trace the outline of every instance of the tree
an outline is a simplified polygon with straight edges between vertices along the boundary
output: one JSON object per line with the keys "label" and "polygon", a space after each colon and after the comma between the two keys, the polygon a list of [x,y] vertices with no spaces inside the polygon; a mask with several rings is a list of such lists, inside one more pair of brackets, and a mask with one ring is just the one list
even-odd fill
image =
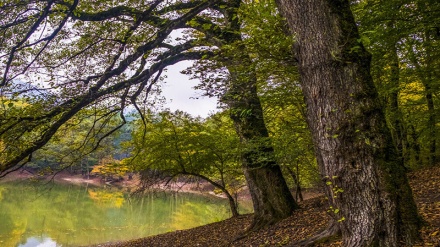
{"label": "tree", "polygon": [[338,1],[316,0],[307,1],[293,0],[280,0],[276,2],[286,18],[290,29],[295,38],[294,54],[298,62],[301,83],[307,107],[307,119],[314,143],[320,171],[328,186],[326,192],[333,215],[333,223],[329,228],[315,238],[331,235],[340,230],[343,237],[344,246],[396,246],[402,241],[409,245],[414,244],[419,238],[420,222],[402,161],[399,159],[392,141],[370,72],[371,55],[366,51],[359,36],[356,24],[350,9],[349,1],[342,0]]}
{"label": "tree", "polygon": [[90,172],[101,176],[102,176],[104,181],[111,181],[115,180],[114,176],[117,176],[116,180],[120,180],[129,170],[129,168],[125,163],[124,165],[121,161],[117,160],[110,156],[105,156],[99,160],[99,163],[94,166],[92,171]]}
{"label": "tree", "polygon": [[305,123],[304,107],[304,101],[298,79],[298,74],[293,57],[289,54],[294,41],[286,34],[287,27],[284,19],[280,17],[274,1],[268,0],[248,2],[241,4],[239,12],[242,21],[241,30],[246,50],[252,60],[252,66],[256,71],[258,95],[260,99],[264,115],[264,119],[275,153],[276,160],[283,170],[286,180],[296,188],[296,195],[300,198],[301,184],[311,186],[317,175],[310,134]]}
{"label": "tree", "polygon": [[138,130],[134,134],[133,144],[134,148],[132,158],[127,158],[131,164],[134,164],[136,170],[142,173],[142,186],[147,189],[160,183],[168,183],[182,176],[187,177],[194,177],[206,181],[222,192],[228,199],[232,215],[237,217],[239,214],[236,201],[233,195],[241,186],[243,174],[240,170],[239,162],[239,141],[233,130],[232,124],[225,120],[225,114],[217,114],[204,121],[190,116],[181,112],[161,112],[160,114],[149,116],[147,125],[142,127],[142,120],[138,124]]}
{"label": "tree", "polygon": [[261,98],[265,116],[265,120],[271,137],[273,141],[276,157],[284,172],[290,176],[290,183],[296,192],[296,200],[302,200],[302,194],[301,189],[303,186],[312,187],[321,186],[319,179],[319,175],[313,150],[313,145],[310,132],[305,121],[305,107],[301,89],[297,84],[296,75],[294,80],[288,80],[286,76],[279,79],[282,81],[272,80],[269,85],[264,85],[262,90],[263,92]]}
{"label": "tree", "polygon": [[[0,84],[11,97],[29,92],[45,92],[40,95],[28,95],[35,101],[29,111],[17,115],[7,110],[1,120],[0,135],[9,146],[3,155],[8,157],[0,168],[2,176],[22,166],[25,158],[31,159],[31,154],[45,145],[58,129],[82,109],[94,106],[105,106],[106,111],[120,113],[120,121],[109,134],[120,128],[126,122],[124,113],[128,105],[132,105],[141,112],[137,103],[145,100],[145,96],[152,93],[163,69],[182,60],[206,59],[214,54],[216,42],[209,43],[210,32],[205,39],[191,39],[173,43],[169,40],[171,31],[184,28],[213,31],[215,35],[212,40],[221,39],[221,48],[238,44],[240,40],[240,21],[236,15],[241,2],[236,0],[219,3],[215,0],[166,3],[160,0],[152,2],[134,1],[122,6],[118,3],[82,2],[76,0],[71,3],[38,1],[4,5],[0,8],[2,16],[7,16],[0,23],[1,30],[4,34],[1,44],[1,55],[5,62],[1,67],[3,74]],[[244,52],[229,58],[241,60],[224,63],[230,71],[232,85],[224,99],[232,109],[232,115],[243,141],[250,144],[243,156],[244,166],[249,174],[248,179],[256,205],[255,216],[261,226],[288,216],[296,206],[274,157],[273,152],[264,123],[255,83],[255,72],[242,65],[251,65],[251,57]],[[202,21],[206,15],[214,18],[212,23]],[[238,63],[242,63],[240,72],[235,67]],[[24,85],[18,85],[17,80],[25,81]],[[216,30],[217,26],[225,29]],[[238,50],[246,47],[241,45]]]}
{"label": "tree", "polygon": [[[399,42],[402,36],[404,25],[398,21],[406,14],[397,10],[402,7],[395,2],[390,1],[385,4],[372,6],[365,1],[360,1],[353,5],[353,11],[360,23],[360,32],[363,43],[372,55],[371,75],[378,89],[378,93],[385,103],[385,113],[392,136],[399,156],[403,158],[407,157],[404,153],[405,140],[404,136],[405,130],[403,121],[402,110],[399,103],[399,96],[401,84],[401,65],[399,59]],[[367,9],[375,8],[375,17],[367,16]]]}
{"label": "tree", "polygon": [[[110,114],[106,114],[104,110],[95,109],[94,111],[84,110],[80,112],[73,118],[66,122],[44,147],[33,153],[33,160],[29,163],[39,163],[43,166],[48,165],[54,170],[60,170],[69,168],[73,171],[76,168],[80,167],[85,159],[97,161],[110,153],[116,153],[116,146],[112,144],[112,140],[120,133],[116,133],[108,138],[104,138],[107,133],[112,130],[115,122],[117,123],[119,117],[117,113]],[[40,163],[44,160],[43,164]]]}
{"label": "tree", "polygon": [[[214,94],[220,96],[220,101],[226,105],[228,109],[238,135],[243,146],[242,155],[242,164],[254,206],[254,215],[253,222],[248,230],[255,230],[278,221],[291,215],[292,211],[298,207],[288,188],[276,159],[271,139],[264,121],[264,115],[258,93],[258,79],[256,63],[252,61],[255,55],[241,36],[250,36],[242,26],[251,25],[251,18],[247,17],[249,23],[245,23],[246,17],[246,11],[254,10],[259,7],[258,11],[262,12],[261,17],[265,17],[263,21],[270,21],[266,30],[271,26],[273,33],[284,35],[278,27],[274,28],[270,24],[279,24],[273,3],[266,1],[248,8],[242,6],[242,1],[232,0],[217,9],[224,17],[220,21],[215,15],[202,18],[197,18],[190,23],[192,27],[201,33],[206,40],[219,48],[215,56],[211,58],[210,64],[198,64],[194,70],[206,79],[200,87],[206,90],[210,96]],[[208,77],[206,69],[213,65],[215,71],[221,70],[223,74]],[[265,41],[270,41],[278,44],[272,34],[272,41],[266,37]],[[264,58],[259,58],[262,64]]]}
{"label": "tree", "polygon": [[65,123],[83,109],[104,106],[108,114],[120,112],[120,120],[108,134],[109,135],[121,127],[126,122],[124,114],[128,105],[135,105],[151,92],[160,77],[160,72],[169,65],[188,59],[197,59],[210,52],[205,50],[195,51],[187,51],[193,47],[186,44],[171,45],[166,41],[173,30],[185,27],[186,23],[216,1],[196,1],[163,5],[161,0],[147,3],[140,1],[124,6],[117,3],[80,2],[76,0],[72,2],[36,1],[3,4],[0,8],[0,13],[3,17],[0,23],[2,35],[0,42],[0,50],[2,78],[0,82],[2,99],[14,100],[19,97],[24,97],[31,105],[21,110],[9,109],[1,112],[0,125],[0,137],[6,145],[5,152],[1,153],[0,177],[24,165],[26,157],[31,161],[32,153],[44,146],[59,129]]}
{"label": "tree", "polygon": [[414,168],[427,164],[432,165],[436,163],[437,150],[436,107],[438,103],[435,95],[438,90],[439,68],[437,61],[439,56],[438,49],[438,36],[436,26],[440,5],[435,1],[405,0],[407,1],[389,1],[379,4],[375,1],[359,1],[353,2],[354,12],[359,24],[362,40],[373,57],[371,73],[380,95],[387,104],[386,111],[386,116],[397,150],[404,159],[407,167]]}
{"label": "tree", "polygon": [[440,36],[438,32],[438,27],[432,26],[431,22],[438,23],[438,15],[432,13],[440,13],[440,4],[436,1],[414,1],[415,8],[419,15],[418,16],[421,20],[422,25],[415,30],[414,31],[420,41],[415,39],[409,43],[407,50],[409,60],[415,68],[415,73],[424,87],[424,92],[428,110],[427,114],[428,116],[427,126],[428,130],[429,159],[429,164],[432,166],[437,163],[437,145],[436,114],[436,108],[434,100],[434,94],[438,89],[439,86],[437,82],[440,76],[440,65],[438,61],[440,54],[436,48],[438,48],[439,44],[438,40]]}

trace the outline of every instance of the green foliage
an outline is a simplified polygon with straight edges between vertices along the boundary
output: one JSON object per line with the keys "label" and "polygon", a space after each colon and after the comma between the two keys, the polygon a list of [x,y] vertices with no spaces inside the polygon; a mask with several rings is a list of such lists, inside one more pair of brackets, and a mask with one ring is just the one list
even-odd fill
{"label": "green foliage", "polygon": [[81,114],[81,110],[98,107],[103,115],[124,114],[130,104],[138,109],[139,102],[151,103],[145,98],[150,94],[154,94],[158,88],[154,86],[161,76],[153,77],[168,66],[183,60],[200,58],[208,52],[190,50],[198,44],[192,44],[188,46],[172,45],[169,36],[173,30],[181,28],[189,21],[214,2],[201,1],[196,4],[169,3],[165,5],[136,0],[127,1],[123,3],[107,1],[75,1],[49,2],[37,0],[18,4],[5,4],[0,9],[0,28],[2,35],[0,42],[1,61],[0,66],[1,75],[0,79],[1,97],[6,97],[11,101],[22,100],[31,105],[19,109],[8,103],[4,106],[11,108],[2,113],[0,120],[0,139],[7,145],[6,153],[1,156],[5,161],[0,168],[0,177],[49,142],[59,129],[71,119]]}
{"label": "green foliage", "polygon": [[115,160],[112,156],[106,156],[101,159],[100,159],[98,164],[94,166],[92,171],[91,172],[92,174],[96,174],[104,177],[105,178],[113,178],[114,176],[119,177],[121,177],[125,175],[129,170],[128,166],[124,164],[122,164],[119,160]]}
{"label": "green foliage", "polygon": [[373,56],[372,65],[372,75],[384,103],[387,120],[397,146],[401,151],[407,167],[416,168],[424,164],[435,162],[435,156],[439,154],[437,146],[438,138],[438,128],[437,124],[439,100],[436,96],[439,88],[440,70],[440,41],[439,29],[435,23],[439,23],[440,4],[436,1],[414,0],[396,1],[392,0],[387,2],[371,1],[353,1],[352,5],[355,16],[358,20],[361,34],[361,41]]}
{"label": "green foliage", "polygon": [[[294,77],[297,77],[296,67],[294,65],[295,61],[291,53],[294,43],[294,38],[288,34],[286,22],[280,15],[276,7],[275,1],[271,0],[263,0],[261,1],[251,1],[242,5],[239,11],[239,15],[243,23],[240,30],[244,38],[243,42],[249,55],[252,59],[257,73],[261,82],[265,84],[275,79],[283,80],[287,81]],[[236,46],[230,48],[235,52],[239,52]]]}
{"label": "green foliage", "polygon": [[38,150],[32,155],[32,159],[25,166],[47,173],[69,168],[70,171],[74,173],[80,172],[87,175],[93,168],[93,166],[98,164],[105,157],[109,158],[110,153],[112,158],[119,159],[127,155],[127,152],[121,148],[120,143],[128,138],[130,129],[127,127],[121,129],[108,136],[105,135],[121,122],[116,115],[102,115],[103,113],[96,109],[92,110],[86,109],[63,125],[44,148]]}
{"label": "green foliage", "polygon": [[137,171],[153,170],[161,172],[170,176],[186,175],[206,177],[233,192],[238,190],[242,186],[243,180],[243,176],[240,168],[239,157],[239,141],[228,118],[225,114],[216,114],[205,120],[198,118],[194,118],[182,112],[162,112],[156,115],[149,115],[147,125],[143,126],[140,120],[136,123],[137,127],[131,143],[134,147],[133,154],[133,158],[127,158],[134,166]]}

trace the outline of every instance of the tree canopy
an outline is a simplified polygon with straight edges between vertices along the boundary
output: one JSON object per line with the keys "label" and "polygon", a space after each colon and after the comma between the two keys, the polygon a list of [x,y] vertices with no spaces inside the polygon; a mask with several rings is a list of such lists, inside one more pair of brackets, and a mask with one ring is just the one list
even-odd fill
{"label": "tree canopy", "polygon": [[104,110],[103,115],[120,113],[120,124],[113,128],[118,129],[125,121],[124,112],[129,105],[133,105],[137,108],[137,102],[142,102],[148,94],[154,91],[153,85],[159,79],[161,71],[167,66],[183,60],[200,58],[212,53],[209,49],[192,50],[196,45],[192,39],[181,43],[170,40],[170,34],[175,30],[186,28],[189,21],[214,3],[214,1],[177,2],[171,5],[159,0],[153,2],[135,1],[126,6],[111,1],[99,2],[29,1],[3,4],[0,8],[2,19],[0,24],[2,35],[1,45],[2,97],[13,101],[19,98],[31,104],[18,109],[12,104],[3,104],[0,134],[6,146],[1,153],[2,159],[1,172],[9,171],[31,154],[46,144],[61,126],[83,109],[90,107],[99,107]]}

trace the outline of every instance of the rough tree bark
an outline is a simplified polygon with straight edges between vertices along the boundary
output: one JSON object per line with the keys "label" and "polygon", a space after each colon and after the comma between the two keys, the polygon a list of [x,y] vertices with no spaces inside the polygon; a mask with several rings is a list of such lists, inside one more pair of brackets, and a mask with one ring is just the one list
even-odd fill
{"label": "rough tree bark", "polygon": [[225,16],[220,26],[210,19],[196,18],[193,27],[205,34],[205,38],[214,45],[219,47],[221,56],[217,57],[219,63],[228,69],[230,77],[225,88],[226,92],[222,92],[222,100],[230,110],[230,115],[243,147],[241,158],[243,169],[253,202],[254,210],[254,218],[253,223],[247,230],[252,231],[276,222],[291,215],[293,211],[298,207],[282,175],[280,166],[276,163],[274,152],[263,117],[263,112],[257,91],[257,78],[253,64],[242,39],[241,28],[242,24],[237,12],[242,0],[227,0],[224,7],[218,9]]}
{"label": "rough tree bark", "polygon": [[230,8],[226,11],[225,15],[228,22],[228,32],[222,32],[222,38],[225,45],[238,46],[234,51],[241,51],[234,54],[226,54],[232,58],[230,59],[225,58],[224,63],[228,70],[230,75],[230,83],[222,99],[223,102],[227,104],[230,110],[230,115],[243,146],[241,159],[243,169],[245,176],[253,202],[254,211],[253,224],[247,229],[250,231],[257,230],[263,227],[274,223],[282,219],[289,217],[298,206],[293,197],[282,174],[280,166],[276,162],[274,152],[263,117],[263,111],[257,91],[257,79],[253,65],[245,46],[242,42],[240,31],[241,22],[237,16],[237,11],[241,3],[241,0],[229,0]]}
{"label": "rough tree bark", "polygon": [[[419,238],[418,230],[420,222],[402,161],[396,152],[370,73],[370,55],[361,44],[357,28],[347,0],[277,0],[278,5],[296,39],[294,50],[298,63],[302,86],[307,106],[307,120],[312,133],[321,173],[327,184],[327,193],[334,221],[333,227],[337,226],[341,230],[344,246],[399,246],[402,241],[409,245],[414,244]],[[327,233],[333,234],[334,230]]]}
{"label": "rough tree bark", "polygon": [[293,211],[298,207],[285,181],[280,168],[275,159],[274,150],[270,142],[268,132],[263,117],[263,112],[257,92],[255,72],[251,69],[244,68],[252,68],[249,57],[245,53],[241,60],[240,58],[241,65],[233,66],[228,66],[231,77],[231,83],[223,100],[229,107],[236,131],[243,145],[242,156],[242,165],[253,203],[254,211],[254,216],[253,223],[248,230],[256,230],[290,216]]}

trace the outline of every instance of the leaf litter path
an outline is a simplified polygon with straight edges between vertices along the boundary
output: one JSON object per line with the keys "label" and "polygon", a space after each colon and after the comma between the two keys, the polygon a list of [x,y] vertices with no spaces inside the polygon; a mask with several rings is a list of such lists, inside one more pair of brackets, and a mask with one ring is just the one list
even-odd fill
{"label": "leaf litter path", "polygon": [[[138,247],[142,246],[161,247],[181,247],[186,246],[190,247],[201,246],[214,247],[218,246],[257,247],[282,246],[288,244],[310,237],[327,226],[329,218],[326,213],[327,208],[324,197],[318,197],[300,203],[301,209],[294,212],[292,216],[272,226],[266,228],[259,231],[248,234],[244,239],[236,240],[251,223],[252,215],[246,215],[191,229],[173,232],[129,241],[125,242],[101,244],[95,246],[116,247]],[[426,223],[421,232],[423,240],[418,246],[435,246],[440,247],[440,166],[435,168],[425,169],[415,172],[409,174],[410,181],[420,213]],[[317,246],[343,246],[340,239],[333,239],[333,242],[323,243]]]}

